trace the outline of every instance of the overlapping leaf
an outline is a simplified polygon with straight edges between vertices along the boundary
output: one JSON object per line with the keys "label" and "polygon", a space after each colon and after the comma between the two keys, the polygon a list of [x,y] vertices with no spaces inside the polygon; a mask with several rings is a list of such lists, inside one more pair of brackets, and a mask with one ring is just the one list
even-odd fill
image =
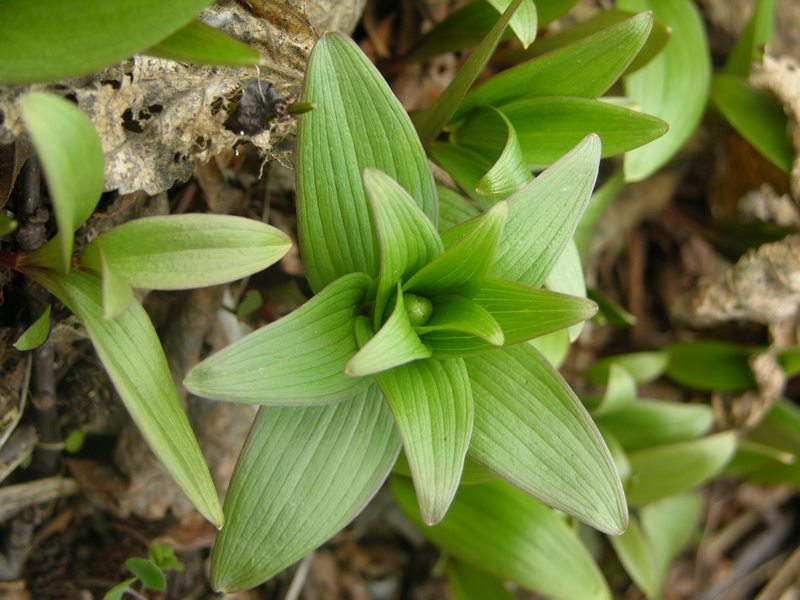
{"label": "overlapping leaf", "polygon": [[144,51],[145,54],[185,62],[200,64],[209,64],[233,66],[245,66],[259,64],[260,56],[256,50],[197,19],[196,19]]}

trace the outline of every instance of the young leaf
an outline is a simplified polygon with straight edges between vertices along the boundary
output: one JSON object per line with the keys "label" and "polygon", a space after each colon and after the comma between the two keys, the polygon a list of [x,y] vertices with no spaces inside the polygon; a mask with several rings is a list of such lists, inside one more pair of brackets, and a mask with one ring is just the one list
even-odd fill
{"label": "young leaf", "polygon": [[51,307],[49,303],[43,312],[22,334],[13,345],[18,351],[27,351],[35,349],[44,343],[48,338],[50,331],[50,321]]}
{"label": "young leaf", "polygon": [[670,130],[664,136],[642,148],[629,152],[625,158],[625,177],[627,181],[638,181],[647,177],[667,162],[683,145],[695,129],[703,114],[708,97],[711,75],[711,60],[705,30],[699,10],[693,0],[672,0],[666,3],[659,0],[620,0],[616,5],[625,10],[652,10],[658,20],[672,29],[672,36],[663,52],[643,68],[625,78],[625,94],[638,101],[642,111],[660,118],[670,124]]}
{"label": "young leaf", "polygon": [[365,385],[365,381],[348,377],[344,373],[345,364],[358,350],[353,328],[353,322],[371,281],[364,274],[351,274],[336,281],[291,314],[246,336],[203,361],[191,370],[184,381],[186,388],[202,397],[248,403],[277,405],[320,404],[339,401],[350,397]]}
{"label": "young leaf", "polygon": [[415,331],[420,335],[437,331],[452,331],[465,333],[479,338],[490,344],[497,346],[503,345],[505,340],[502,328],[487,310],[472,300],[459,296],[443,296],[435,299],[435,305],[431,317],[424,325],[415,327]]}
{"label": "young leaf", "polygon": [[779,101],[773,96],[764,91],[752,87],[746,79],[730,75],[719,74],[714,78],[711,90],[711,99],[714,104],[733,127],[764,156],[784,172],[789,173],[794,159],[794,149],[787,135],[788,127],[787,117]]}
{"label": "young leaf", "polygon": [[[509,22],[509,26],[519,40],[523,47],[526,48],[533,42],[536,37],[537,31],[537,10],[533,0],[523,0],[512,16]],[[508,8],[512,0],[486,0],[501,14]]]}
{"label": "young leaf", "polygon": [[665,372],[669,361],[669,355],[665,352],[639,352],[608,357],[594,362],[584,374],[588,381],[597,385],[605,385],[608,380],[611,366],[616,365],[623,367],[634,379],[636,383],[640,385],[652,382]]}
{"label": "young leaf", "polygon": [[[558,49],[632,17],[636,15],[631,12],[613,9],[601,11],[584,21],[572,25],[554,34],[538,40],[535,44],[527,49],[511,53],[507,58],[515,64]],[[670,31],[656,20],[646,42],[628,67],[625,73],[630,73],[642,67],[655,57],[664,48],[670,37]]]}
{"label": "young leaf", "polygon": [[396,291],[398,283],[404,282],[421,268],[442,253],[444,249],[442,242],[435,228],[409,195],[391,178],[378,170],[367,168],[364,173],[364,184],[370,204],[380,254],[379,263],[378,282],[374,309],[375,319],[374,326],[379,327],[387,302]]}
{"label": "young leaf", "polygon": [[498,277],[519,282],[531,287],[539,287],[545,280],[570,239],[588,201],[597,176],[600,156],[600,139],[595,135],[590,135],[552,166],[533,181],[508,199],[509,216],[497,249],[490,273]]}
{"label": "young leaf", "polygon": [[410,278],[403,286],[404,291],[432,297],[443,294],[458,294],[469,296],[479,287],[490,268],[501,236],[508,217],[508,205],[501,201],[488,211],[475,218],[470,224],[470,230],[464,237],[448,246],[445,252],[427,264]]}
{"label": "young leaf", "polygon": [[[498,481],[480,485],[464,486],[459,489],[445,519],[436,527],[422,527],[423,534],[452,555],[499,578],[514,581],[528,589],[556,600],[610,600],[610,594],[604,579],[585,548],[571,529],[551,510],[504,482]],[[392,491],[402,510],[411,521],[421,525],[411,484],[400,476],[390,479]]]}
{"label": "young leaf", "polygon": [[421,140],[424,146],[428,147],[439,134],[461,106],[470,87],[484,68],[499,43],[505,29],[514,13],[521,4],[522,0],[512,0],[502,15],[493,26],[486,36],[470,55],[458,71],[455,77],[441,95],[423,112],[419,114],[415,120],[415,124]]}
{"label": "young leaf", "polygon": [[188,23],[204,8],[210,4],[212,0],[120,0],[110,3],[87,0],[42,0],[32,3],[27,0],[6,0],[3,5],[3,23],[0,38],[0,82],[23,83],[52,80],[88,73],[122,60],[151,46]]}
{"label": "young leaf", "polygon": [[82,251],[78,264],[99,272],[101,268],[100,254],[104,255],[109,271],[134,287],[171,290],[214,285],[239,279],[257,272],[276,262],[289,250],[291,243],[288,237],[278,230],[256,220],[226,215],[186,214],[142,218],[125,223],[99,236]]}
{"label": "young leaf", "polygon": [[473,425],[473,404],[469,380],[463,360],[456,359],[447,361],[419,361],[376,374],[376,380],[391,410],[400,433],[417,494],[422,519],[428,526],[438,523],[445,515],[459,484]]}
{"label": "young leaf", "polygon": [[378,252],[361,176],[367,167],[374,167],[386,173],[408,192],[435,226],[438,214],[436,191],[423,149],[407,115],[380,74],[352,41],[336,34],[325,34],[316,45],[307,68],[302,102],[314,102],[316,108],[301,119],[298,134],[297,165],[297,184],[300,244],[310,284],[316,292],[339,277],[359,270],[375,278],[378,273]]}
{"label": "young leaf", "polygon": [[233,66],[246,66],[259,64],[260,58],[258,51],[197,19],[195,19],[183,27],[142,52],[144,54],[188,63]]}
{"label": "young leaf", "polygon": [[228,592],[255,587],[321,544],[355,517],[377,491],[388,474],[400,448],[400,441],[390,412],[374,385],[362,389],[350,399],[332,406],[301,408],[261,408],[240,456],[225,499],[226,526],[217,538],[212,557],[211,578],[215,589]]}
{"label": "young leaf", "polygon": [[[473,297],[474,302],[486,310],[499,323],[504,335],[504,344],[508,346],[568,327],[591,317],[596,312],[596,306],[590,301],[545,290],[530,288],[516,283],[494,278],[487,278]],[[477,337],[462,333],[433,331],[424,336],[425,343],[432,349],[436,358],[444,358],[469,355],[493,349],[492,345]]]}
{"label": "young leaf", "polygon": [[656,581],[655,594],[659,593],[665,582],[671,562],[680,555],[698,531],[704,506],[703,497],[696,493],[685,493],[648,504],[640,510],[642,534],[648,539],[656,569]]}
{"label": "young leaf", "polygon": [[[641,449],[628,454],[632,471],[627,493],[628,501],[633,505],[641,505],[688,490],[704,482],[719,472],[732,457],[736,447],[736,437],[734,432],[724,432],[696,440]],[[476,430],[478,415],[476,406]]]}
{"label": "young leaf", "polygon": [[161,569],[152,562],[146,559],[134,557],[126,560],[125,564],[129,571],[138,577],[141,582],[143,587],[157,591],[163,591],[166,584],[165,576]]}
{"label": "young leaf", "polygon": [[516,596],[509,591],[501,580],[479,569],[458,560],[450,558],[447,562],[446,570],[452,593],[456,600],[483,600],[487,599],[500,600],[515,600]]}
{"label": "young leaf", "polygon": [[676,342],[665,348],[669,361],[666,372],[668,377],[678,383],[693,389],[708,391],[742,391],[756,387],[755,379],[749,365],[749,360],[756,350],[732,344],[708,340],[696,340],[698,341]]}
{"label": "young leaf", "polygon": [[472,457],[531,495],[558,509],[575,516],[601,531],[617,534],[625,530],[627,522],[627,507],[618,474],[607,448],[590,417],[570,388],[540,354],[528,345],[519,345],[466,359],[475,405],[475,423],[470,449]]}
{"label": "young leaf", "polygon": [[578,96],[592,99],[603,94],[626,69],[646,41],[653,24],[653,16],[649,13],[643,13],[569,45],[504,71],[488,80],[466,96],[454,116],[454,120],[458,120],[477,106],[486,105],[499,106],[521,98],[545,96]]}
{"label": "young leaf", "polygon": [[[72,103],[56,95],[42,92],[33,92],[24,96],[20,101],[22,116],[44,169],[60,235],[61,247],[61,263],[65,272],[69,270],[74,242],[73,234],[92,214],[103,190],[104,174],[104,154],[92,122]],[[4,19],[8,19],[16,8],[7,5],[3,7]],[[35,12],[48,10],[40,4]],[[10,25],[7,20],[3,27]]]}
{"label": "young leaf", "polygon": [[[630,451],[642,448],[691,440],[708,432],[713,424],[713,416],[710,408],[705,405],[649,400],[640,400],[633,404],[622,407],[615,411],[596,415],[596,422],[614,435],[626,449]],[[613,369],[621,369],[614,364]]]}
{"label": "young leaf", "polygon": [[402,293],[398,285],[395,305],[390,316],[374,336],[361,346],[360,350],[354,355],[346,365],[344,371],[347,375],[356,378],[372,374],[399,366],[413,361],[431,356],[431,351],[420,340],[415,332],[405,308]]}
{"label": "young leaf", "polygon": [[730,75],[746,78],[750,75],[751,63],[760,61],[763,56],[765,47],[771,38],[775,15],[775,0],[757,0],[747,24],[738,39],[725,64],[723,72]]}
{"label": "young leaf", "polygon": [[666,123],[658,118],[622,107],[588,98],[568,97],[541,97],[537,98],[526,98],[502,105],[500,109],[514,127],[525,160],[529,164],[543,165],[552,164],[590,133],[598,133],[602,142],[602,157],[613,156],[643,145],[665,134],[669,129]]}
{"label": "young leaf", "polygon": [[620,411],[624,411],[634,403],[636,399],[636,383],[632,376],[622,367],[618,365],[611,365],[605,392],[600,405],[592,412],[596,418],[601,415],[608,415]]}
{"label": "young leaf", "polygon": [[632,517],[627,530],[621,536],[609,536],[609,540],[625,569],[636,584],[645,594],[649,599],[656,595],[658,587],[658,574],[654,554],[649,542],[641,529],[637,517]]}
{"label": "young leaf", "polygon": [[104,320],[101,297],[101,284],[96,278],[76,270],[64,275],[49,271],[36,269],[29,272],[30,276],[61,300],[85,325],[98,355],[122,400],[152,450],[190,500],[204,516],[220,528],[223,520],[221,507],[207,467],[185,413],[182,408],[158,337],[146,313],[139,303],[134,301],[127,311],[114,320]]}
{"label": "young leaf", "polygon": [[137,578],[129,578],[115,585],[104,594],[103,600],[124,600],[126,593],[131,589],[130,586],[137,581]]}

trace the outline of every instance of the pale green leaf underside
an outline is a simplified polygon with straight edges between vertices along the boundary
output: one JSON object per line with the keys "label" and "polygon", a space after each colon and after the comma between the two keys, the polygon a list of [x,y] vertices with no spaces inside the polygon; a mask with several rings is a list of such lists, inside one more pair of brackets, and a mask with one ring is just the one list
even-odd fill
{"label": "pale green leaf underside", "polygon": [[350,376],[356,378],[376,373],[416,360],[431,357],[431,351],[420,340],[411,324],[404,306],[402,293],[398,285],[395,305],[389,317],[383,325],[370,340],[366,342],[347,364],[345,368],[345,373]]}
{"label": "pale green leaf underside", "polygon": [[628,500],[633,505],[646,504],[690,489],[704,482],[720,471],[733,455],[736,448],[736,437],[734,432],[724,432],[696,440],[642,449],[629,453],[632,474],[627,491]]}
{"label": "pale green leaf underside", "polygon": [[119,276],[109,268],[108,262],[103,252],[101,247],[98,247],[100,263],[100,270],[102,285],[102,292],[103,314],[105,319],[111,319],[115,318],[124,312],[130,305],[134,297],[133,290],[127,281]]}
{"label": "pale green leaf underside", "polygon": [[115,2],[98,2],[94,0],[40,0],[33,2],[26,0],[5,0],[3,4],[3,18],[0,29],[0,81],[14,83],[52,80],[87,73],[122,60],[151,46],[188,23],[205,7],[210,4],[211,0],[119,0]]}
{"label": "pale green leaf underside", "polygon": [[245,66],[259,64],[260,56],[257,50],[204,23],[197,18],[185,26],[160,41],[155,45],[144,50],[144,54],[183,62],[232,66]]}
{"label": "pale green leaf underside", "polygon": [[[509,22],[509,26],[519,40],[523,47],[527,48],[532,43],[536,37],[537,31],[537,12],[535,4],[533,0],[523,0],[512,16]],[[487,0],[501,15],[508,7],[511,4],[511,0]]]}
{"label": "pale green leaf underside", "polygon": [[417,509],[412,486],[407,479],[394,476],[391,480],[392,491],[405,514],[422,528],[423,534],[454,556],[499,578],[516,582],[528,589],[557,600],[608,600],[610,596],[606,583],[590,556],[573,531],[550,509],[504,482],[500,481],[460,488],[444,520],[435,527],[423,527]]}
{"label": "pale green leaf underside", "polygon": [[42,313],[22,334],[13,345],[16,350],[23,351],[27,351],[32,350],[43,344],[48,338],[50,331],[50,321],[51,307],[49,303]]}
{"label": "pale green leaf underside", "polygon": [[[594,303],[581,298],[567,296],[546,290],[530,288],[516,283],[494,278],[485,279],[473,298],[474,302],[489,312],[504,332],[504,345],[511,345],[556,331],[583,321],[593,316],[597,309]],[[425,343],[430,346],[437,358],[441,358],[473,354],[492,349],[490,345],[479,338],[462,333],[450,332],[431,332],[425,336]]]}
{"label": "pale green leaf underside", "polygon": [[444,253],[426,265],[403,285],[403,291],[425,295],[430,297],[443,294],[458,294],[469,295],[477,289],[489,270],[500,238],[508,217],[508,205],[501,201],[488,211],[475,218],[471,223],[471,229],[463,238],[448,246]]}
{"label": "pale green leaf underside", "polygon": [[376,374],[376,380],[393,414],[400,433],[417,494],[422,520],[430,526],[443,518],[458,487],[473,426],[473,405],[469,379],[462,359],[446,361],[419,361]]}
{"label": "pale green leaf underside", "polygon": [[563,379],[535,349],[524,344],[469,358],[466,362],[472,385],[475,408],[475,424],[470,449],[471,456],[523,490],[550,505],[576,517],[603,532],[620,533],[627,526],[627,507],[618,474],[607,448],[586,410]]}
{"label": "pale green leaf underside", "polygon": [[340,404],[325,407],[261,408],[238,461],[225,501],[226,526],[217,538],[212,557],[211,578],[216,589],[231,591],[254,587],[302,557],[336,533],[358,514],[378,489],[391,469],[400,447],[400,440],[391,414],[375,386],[371,384]]}
{"label": "pale green leaf underside", "polygon": [[134,287],[170,290],[214,285],[239,279],[260,271],[279,260],[289,250],[291,243],[288,237],[278,230],[256,220],[226,215],[186,214],[143,218],[128,222],[101,235],[85,248],[78,259],[81,265],[100,272],[101,248],[110,271]]}
{"label": "pale green leaf underside", "polygon": [[336,281],[288,316],[252,333],[208,358],[191,370],[183,383],[192,392],[203,397],[255,404],[296,405],[322,404],[349,398],[365,385],[365,381],[345,376],[344,370],[348,360],[358,351],[352,323],[371,282],[364,274],[351,274]]}
{"label": "pale green leaf underside", "polygon": [[[104,178],[104,156],[100,141],[92,123],[74,104],[56,95],[42,92],[34,92],[24,96],[20,101],[22,116],[44,170],[60,233],[61,247],[61,263],[65,272],[70,268],[74,239],[73,233],[92,215],[103,190]],[[3,9],[5,25],[12,8],[6,5]],[[43,6],[37,5],[36,12],[48,10]],[[0,39],[2,39],[4,26],[0,26]]]}
{"label": "pale green leaf underside", "polygon": [[390,297],[396,292],[397,286],[443,252],[444,248],[436,229],[405,190],[395,181],[385,174],[375,169],[367,168],[364,173],[364,183],[372,214],[379,247],[379,271],[374,313],[375,317],[374,326],[378,326]]}
{"label": "pale green leaf underside", "polygon": [[779,101],[767,92],[752,87],[745,78],[722,74],[715,77],[712,84],[711,97],[713,103],[733,127],[763,155],[784,172],[790,173],[794,158],[794,149],[788,137],[788,119]]}
{"label": "pale green leaf underside", "polygon": [[590,135],[532,182],[508,199],[509,216],[496,252],[491,274],[501,278],[520,282],[533,288],[542,285],[570,239],[590,197],[597,175],[601,150],[599,137]]}
{"label": "pale green leaf underside", "polygon": [[[586,298],[587,292],[580,255],[575,240],[571,237],[549,274],[545,282],[545,287],[553,291],[577,297]],[[570,341],[575,341],[580,335],[584,326],[583,320],[569,328]]]}
{"label": "pale green leaf underside", "polygon": [[467,95],[453,118],[459,119],[477,106],[486,105],[499,106],[520,98],[543,96],[576,96],[595,98],[603,94],[625,70],[646,41],[653,24],[653,14],[644,13],[607,28],[574,43],[521,64],[496,75]]}
{"label": "pale green leaf underside", "polygon": [[104,320],[103,315],[100,280],[74,269],[66,276],[43,270],[31,271],[32,276],[65,304],[84,323],[101,360],[123,402],[153,451],[181,489],[202,514],[218,527],[222,526],[223,515],[211,477],[187,418],[182,408],[158,337],[146,313],[140,304],[134,301],[126,312],[113,320]]}
{"label": "pale green leaf underside", "polygon": [[635,381],[628,371],[619,365],[612,364],[610,368],[606,388],[600,405],[593,413],[595,417],[604,414],[613,414],[614,412],[624,410],[629,407],[636,401],[637,387]]}
{"label": "pale green leaf underside", "polygon": [[639,588],[643,591],[648,598],[655,596],[659,585],[659,579],[654,554],[649,542],[641,528],[637,518],[632,517],[627,530],[621,536],[609,536],[609,540],[625,569]]}
{"label": "pale green leaf underside", "polygon": [[335,34],[326,34],[317,43],[307,68],[302,101],[315,103],[315,109],[303,116],[299,124],[297,153],[299,233],[301,248],[309,281],[315,292],[344,274],[361,271],[375,278],[378,273],[378,251],[362,180],[364,169],[373,167],[385,172],[410,194],[433,224],[437,224],[438,212],[436,190],[423,149],[407,115],[380,74],[352,41]]}
{"label": "pale green leaf underside", "polygon": [[483,307],[472,300],[461,296],[443,296],[435,299],[434,309],[430,319],[422,326],[415,327],[415,331],[420,335],[441,331],[460,332],[468,335],[477,337],[486,342],[495,346],[503,345],[505,338],[502,328],[492,315]]}
{"label": "pale green leaf underside", "polygon": [[708,97],[711,75],[711,60],[705,30],[699,10],[693,0],[619,0],[618,7],[627,10],[652,10],[657,19],[672,30],[672,35],[663,52],[643,68],[628,76],[624,79],[626,95],[638,101],[642,112],[661,118],[670,125],[670,132],[644,147],[630,152],[626,156],[624,165],[626,181],[639,181],[649,176],[662,166],[679,150],[694,131],[703,114]]}

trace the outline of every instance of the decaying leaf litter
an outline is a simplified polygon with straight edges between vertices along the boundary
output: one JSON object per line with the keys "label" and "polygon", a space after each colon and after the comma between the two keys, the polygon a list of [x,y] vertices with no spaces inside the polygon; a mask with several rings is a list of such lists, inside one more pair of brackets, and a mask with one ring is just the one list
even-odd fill
{"label": "decaying leaf litter", "polygon": [[[321,24],[310,26],[303,12],[312,2],[258,3],[253,11],[231,0],[208,10],[205,19],[255,46],[272,62],[259,70],[191,67],[141,56],[92,78],[67,82],[67,89],[93,119],[104,143],[107,191],[117,191],[86,227],[83,239],[92,238],[111,223],[147,214],[203,210],[264,216],[293,235],[294,217],[289,172],[281,163],[291,164],[291,122],[273,122],[266,131],[244,137],[224,126],[240,91],[254,78],[264,78],[286,96],[297,95],[307,58]],[[574,375],[599,355],[659,347],[671,340],[715,335],[779,349],[797,343],[797,236],[755,247],[742,254],[721,252],[704,235],[716,222],[705,201],[718,170],[731,169],[714,155],[743,159],[722,122],[710,117],[679,157],[654,180],[629,187],[604,218],[590,258],[589,281],[628,308],[639,320],[630,332],[590,326],[566,369]],[[58,325],[55,370],[63,428],[80,427],[98,437],[80,456],[66,460],[66,478],[55,488],[62,499],[53,509],[45,479],[34,495],[47,508],[10,519],[10,527],[22,535],[38,526],[25,584],[11,583],[5,590],[22,595],[25,585],[39,598],[57,589],[101,591],[114,581],[95,581],[90,556],[98,556],[92,539],[111,534],[119,546],[107,559],[108,572],[126,576],[121,564],[156,539],[173,544],[190,571],[174,578],[170,594],[203,597],[210,592],[201,575],[214,531],[195,514],[128,424],[116,443],[123,416],[107,409],[113,395],[79,328],[68,321]],[[770,579],[788,560],[786,533],[797,520],[790,493],[723,482],[709,490],[711,504],[700,549],[689,553],[671,574],[665,598],[746,597],[753,578]],[[436,556],[383,495],[357,521],[309,559],[263,587],[260,597],[282,597],[294,581],[305,581],[303,597],[397,597],[403,591],[413,597],[440,597],[444,584],[427,573]],[[148,303],[161,332],[176,382],[204,354],[241,336],[252,325],[275,319],[296,307],[307,293],[296,258],[241,285],[174,295],[151,294]],[[253,413],[238,405],[213,405],[188,397],[188,409],[217,485],[223,490]],[[369,7],[360,44],[380,62],[386,53],[400,53],[427,23],[411,1],[398,6]],[[398,95],[417,107],[429,104],[458,63],[451,55],[422,66],[386,67]],[[785,48],[752,75],[752,82],[777,95],[797,125],[796,71]],[[26,361],[3,355],[2,403],[19,410],[18,399],[30,384]],[[752,365],[759,384],[757,406],[742,419],[742,427],[751,427],[754,416],[789,382],[770,380],[770,361],[758,358]],[[797,162],[791,178],[766,191],[745,182],[729,192],[741,206],[753,193],[798,202]],[[1,143],[9,143],[19,130],[14,90],[0,89]],[[229,310],[248,288],[258,290],[266,300],[248,326],[236,321]],[[678,395],[689,401],[703,400],[666,383],[653,384],[653,396]],[[731,35],[713,21],[720,3],[704,2],[712,31],[730,43]],[[765,201],[767,218],[784,218],[782,225],[797,226],[776,201]],[[741,396],[714,399],[732,413],[754,399]],[[21,331],[8,316],[0,333],[10,344]],[[428,2],[421,14],[441,18],[449,7]],[[352,23],[361,6],[341,4],[342,18]],[[587,0],[580,8],[590,14],[598,6]],[[775,175],[764,165],[762,179],[771,180]],[[638,597],[621,582],[624,597]],[[758,163],[751,149],[743,158]]]}

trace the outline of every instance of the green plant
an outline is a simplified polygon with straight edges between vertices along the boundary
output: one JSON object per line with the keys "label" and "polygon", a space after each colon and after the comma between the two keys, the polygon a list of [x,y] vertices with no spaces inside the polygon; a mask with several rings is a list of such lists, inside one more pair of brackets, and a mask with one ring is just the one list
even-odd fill
{"label": "green plant", "polygon": [[[414,119],[420,138],[379,74],[349,40],[326,34],[316,46],[307,70],[303,98],[317,107],[299,124],[297,177],[300,242],[308,279],[316,295],[298,310],[206,359],[188,374],[184,383],[195,395],[261,405],[225,498],[226,525],[215,543],[211,577],[217,589],[232,590],[257,585],[320,544],[354,517],[384,481],[403,445],[422,520],[430,525],[443,518],[464,473],[487,474],[471,458],[520,488],[526,503],[530,494],[607,532],[620,533],[626,526],[627,510],[616,469],[603,441],[582,405],[554,368],[527,340],[576,325],[595,312],[592,302],[539,288],[544,284],[583,291],[580,259],[570,239],[592,191],[601,154],[600,139],[591,133],[599,121],[589,119],[580,135],[571,123],[549,154],[552,165],[534,179],[523,153],[536,144],[520,141],[502,103],[547,95],[549,85],[560,85],[554,94],[596,98],[622,74],[646,42],[653,17],[640,14],[520,66],[514,78],[502,74],[468,94],[520,0],[515,1],[492,28],[439,101]],[[492,175],[480,191],[484,213],[453,190],[435,187],[420,139],[434,149],[441,129],[461,133],[473,117],[484,120],[473,131],[491,142],[475,152]],[[619,108],[628,141],[611,153],[646,142],[666,130],[661,121]],[[578,55],[592,62],[563,76]],[[466,166],[468,159],[445,165],[454,174]],[[576,146],[559,160],[556,155],[571,144]]]}
{"label": "green plant", "polygon": [[[131,557],[126,562],[126,567],[135,577],[129,578],[112,587],[104,596],[103,600],[122,600],[126,595],[136,598],[143,598],[142,592],[148,589],[160,592],[164,591],[166,587],[166,581],[165,572],[172,570],[177,571],[184,571],[184,566],[177,558],[172,547],[164,545],[156,544],[149,549],[148,558]],[[139,591],[132,587],[138,583]]]}

